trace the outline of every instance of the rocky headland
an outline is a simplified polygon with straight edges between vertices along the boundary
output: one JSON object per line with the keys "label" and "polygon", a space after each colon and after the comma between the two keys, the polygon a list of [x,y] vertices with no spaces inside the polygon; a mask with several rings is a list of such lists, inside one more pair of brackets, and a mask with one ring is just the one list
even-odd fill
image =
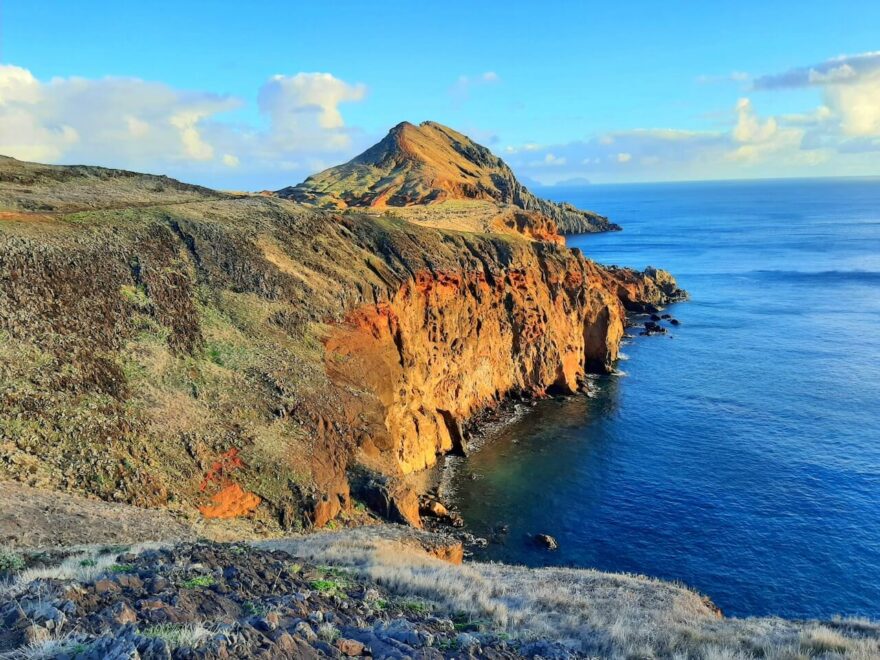
{"label": "rocky headland", "polygon": [[472,428],[507,402],[576,394],[589,388],[589,375],[613,370],[629,313],[653,314],[642,332],[664,327],[661,307],[686,297],[669,273],[652,267],[643,272],[600,265],[565,246],[564,233],[618,229],[601,216],[538,199],[519,184],[502,161],[454,130],[431,123],[397,125],[382,142],[355,159],[272,195],[227,194],[161,177],[88,166],[51,166],[0,158],[0,649],[0,658],[420,657],[776,657],[775,651],[820,657],[871,657],[879,651],[877,626],[867,622],[808,623],[725,619],[708,600],[688,589],[644,578],[562,569],[535,570],[466,562],[461,534],[424,532],[425,520],[455,523],[454,515],[413,489],[411,479],[448,452],[467,452]]}
{"label": "rocky headland", "polygon": [[[419,526],[418,499],[400,477],[433,465],[444,452],[466,450],[468,421],[508,399],[575,393],[585,388],[587,374],[611,370],[630,309],[653,309],[682,296],[668,272],[608,269],[566,248],[546,207],[532,200],[501,161],[451,129],[429,123],[396,126],[384,141],[340,169],[363,181],[359,167],[394,167],[395,190],[382,213],[357,207],[371,195],[344,176],[335,185],[352,187],[343,211],[300,192],[331,175],[324,172],[278,197],[231,195],[158,177],[96,167],[39,165],[8,159],[0,160],[0,330],[3,334],[0,395],[0,476],[33,486],[96,496],[102,499],[201,514],[208,519],[242,519],[262,531],[321,527],[352,506],[352,493],[384,515]],[[459,228],[428,221],[441,198],[456,206]],[[448,158],[469,158],[466,172]],[[450,179],[450,167],[472,183]]]}
{"label": "rocky headland", "polygon": [[393,128],[383,140],[349,162],[313,175],[301,183],[278,191],[280,196],[311,204],[335,208],[403,209],[427,205],[435,206],[431,212],[441,221],[443,203],[463,200],[491,202],[517,214],[520,222],[528,222],[529,217],[541,225],[548,219],[556,225],[561,233],[579,233],[619,230],[619,226],[594,212],[579,210],[569,204],[559,204],[538,198],[519,183],[510,168],[488,149],[472,141],[466,136],[436,122],[424,122],[418,126],[403,121]]}

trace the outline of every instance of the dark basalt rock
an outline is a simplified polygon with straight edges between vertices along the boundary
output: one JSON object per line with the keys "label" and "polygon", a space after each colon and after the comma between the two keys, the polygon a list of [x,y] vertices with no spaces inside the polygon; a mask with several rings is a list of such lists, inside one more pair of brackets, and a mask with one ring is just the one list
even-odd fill
{"label": "dark basalt rock", "polygon": [[[417,611],[400,603],[380,585],[347,572],[316,566],[282,551],[258,549],[244,545],[184,544],[139,554],[124,565],[129,573],[108,572],[76,583],[38,579],[18,591],[0,596],[0,655],[31,657],[27,647],[59,639],[50,657],[71,660],[141,659],[146,660],[209,660],[225,658],[333,658],[357,656],[439,658],[461,657],[459,634],[449,613]],[[478,636],[483,658],[523,658],[519,645],[484,632]],[[96,590],[96,583],[105,580],[115,582],[126,576],[149,574],[152,588],[165,587],[155,594],[145,584],[113,592]],[[190,641],[176,642],[175,635],[190,628],[202,631]]]}
{"label": "dark basalt rock", "polygon": [[647,335],[662,334],[667,334],[667,329],[654,321],[646,321],[644,324],[644,330],[639,334],[643,336]]}

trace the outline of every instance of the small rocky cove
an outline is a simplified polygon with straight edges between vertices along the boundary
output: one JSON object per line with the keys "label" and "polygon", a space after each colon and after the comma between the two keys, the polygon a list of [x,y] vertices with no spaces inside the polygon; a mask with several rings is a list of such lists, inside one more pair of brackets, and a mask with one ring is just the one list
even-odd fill
{"label": "small rocky cove", "polygon": [[[414,480],[414,488],[418,493],[419,525],[461,541],[465,557],[471,557],[476,553],[483,557],[489,545],[508,544],[519,544],[549,551],[557,550],[560,544],[555,537],[537,529],[517,540],[509,537],[509,525],[501,520],[476,534],[468,526],[457,505],[460,496],[454,484],[456,473],[474,452],[478,452],[495,439],[514,423],[522,420],[532,413],[538,405],[549,403],[546,397],[520,397],[508,399],[474,417],[464,429],[462,449],[443,459],[423,478]],[[658,335],[671,337],[670,331],[681,326],[682,322],[659,306],[648,305],[628,313],[623,343],[636,342],[638,338]],[[586,382],[579,392],[572,394],[556,394],[548,399],[560,404],[571,399],[597,396],[594,376]],[[671,304],[687,300],[687,294],[679,290],[666,303]],[[615,363],[615,368],[607,378],[616,378],[623,374],[617,370],[619,364]],[[476,481],[481,477],[476,473],[470,473],[470,479]]]}

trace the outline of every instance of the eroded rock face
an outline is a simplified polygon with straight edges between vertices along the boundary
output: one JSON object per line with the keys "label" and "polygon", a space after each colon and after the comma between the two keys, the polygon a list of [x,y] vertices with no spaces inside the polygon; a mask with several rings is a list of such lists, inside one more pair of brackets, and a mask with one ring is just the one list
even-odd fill
{"label": "eroded rock face", "polygon": [[623,306],[607,287],[603,270],[568,251],[523,250],[518,261],[505,268],[486,267],[463,272],[417,272],[389,301],[353,309],[344,323],[337,326],[325,343],[327,370],[333,380],[360,384],[383,413],[384,428],[372,428],[366,441],[372,448],[391,458],[400,472],[407,473],[434,465],[437,455],[455,450],[463,443],[461,425],[477,412],[513,393],[540,397],[549,392],[574,393],[582,387],[586,373],[607,371],[615,359],[625,323]]}
{"label": "eroded rock face", "polygon": [[610,266],[604,268],[608,284],[629,311],[644,312],[656,312],[661,306],[688,299],[687,292],[679,288],[674,277],[667,271],[651,267],[640,273],[631,269]]}

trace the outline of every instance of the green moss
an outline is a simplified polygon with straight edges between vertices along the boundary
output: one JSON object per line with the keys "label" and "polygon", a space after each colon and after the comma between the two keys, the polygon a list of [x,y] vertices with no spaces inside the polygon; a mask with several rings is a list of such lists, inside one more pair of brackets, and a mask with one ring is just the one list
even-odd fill
{"label": "green moss", "polygon": [[135,572],[135,567],[130,564],[114,564],[109,567],[109,569],[112,573],[123,574],[130,574]]}
{"label": "green moss", "polygon": [[310,583],[312,588],[317,591],[322,593],[329,594],[337,592],[340,588],[340,585],[334,580],[318,579],[320,580],[315,580]]}
{"label": "green moss", "polygon": [[242,606],[243,611],[249,616],[258,616],[262,617],[269,613],[270,609],[264,604],[252,601],[246,601]]}
{"label": "green moss", "polygon": [[198,576],[188,580],[183,583],[183,587],[188,589],[205,588],[213,586],[217,581],[211,576]]}
{"label": "green moss", "polygon": [[143,310],[147,309],[151,306],[151,302],[144,287],[140,285],[124,285],[120,287],[120,293],[122,297],[126,302],[139,309]]}
{"label": "green moss", "polygon": [[422,601],[414,600],[408,600],[401,603],[401,607],[404,611],[416,614],[424,614],[431,611],[430,605]]}

